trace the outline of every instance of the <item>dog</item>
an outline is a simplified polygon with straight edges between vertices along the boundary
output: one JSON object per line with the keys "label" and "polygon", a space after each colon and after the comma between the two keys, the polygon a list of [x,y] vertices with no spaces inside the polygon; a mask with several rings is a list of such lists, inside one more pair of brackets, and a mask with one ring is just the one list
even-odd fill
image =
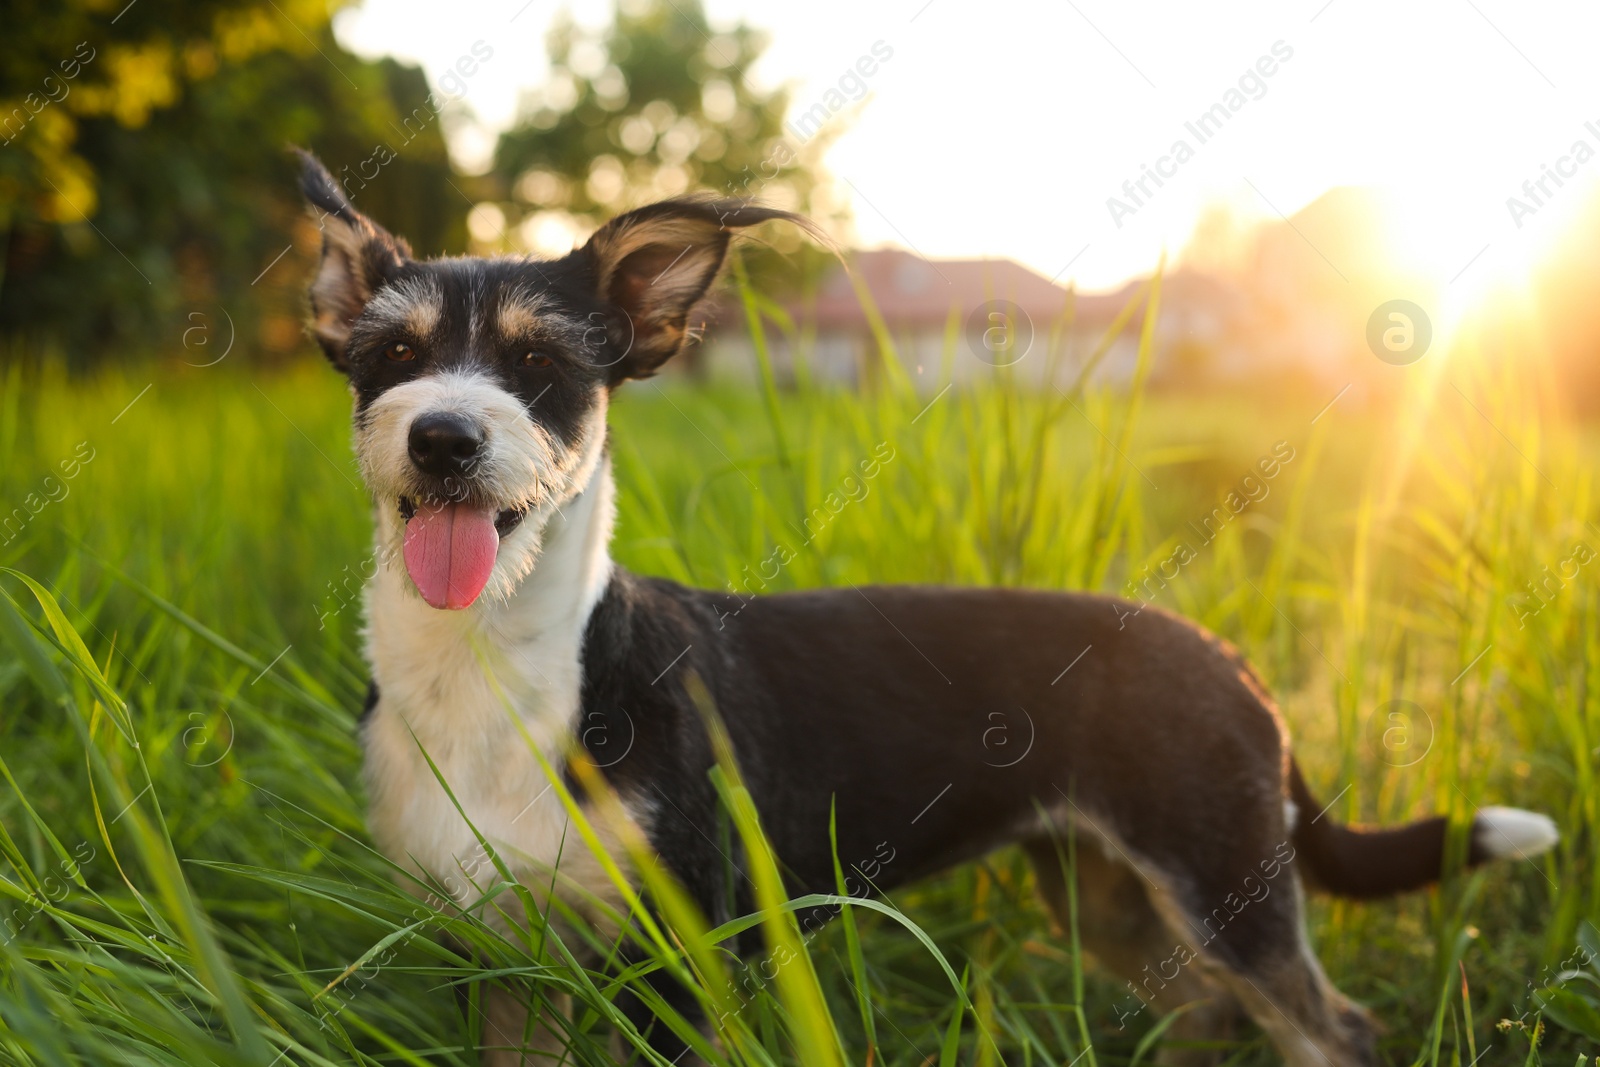
{"label": "dog", "polygon": [[[386,856],[466,909],[499,878],[485,843],[520,883],[600,919],[627,908],[595,854],[580,844],[544,766],[574,782],[567,760],[596,734],[629,740],[625,754],[589,752],[630,823],[713,923],[755,910],[741,855],[725,856],[707,719],[690,692],[695,677],[715,708],[792,895],[835,891],[835,863],[879,856],[871,891],[886,891],[1016,843],[1030,856],[1046,905],[1065,926],[1070,900],[1063,841],[1070,835],[1082,943],[1159,1013],[1199,1001],[1166,1034],[1195,1043],[1229,1036],[1241,1015],[1253,1019],[1292,1066],[1376,1065],[1376,1024],[1328,982],[1305,937],[1302,886],[1362,899],[1419,889],[1441,877],[1449,834],[1444,816],[1386,829],[1341,826],[1313,796],[1290,754],[1284,721],[1257,676],[1229,644],[1171,613],[1099,595],[1018,590],[887,586],[737,597],[629,573],[609,558],[615,492],[607,444],[607,400],[626,380],[649,377],[687,344],[692,311],[716,280],[735,232],[773,220],[813,229],[798,215],[740,200],[680,197],[619,214],[567,256],[415,259],[405,243],[356,210],[320,162],[303,154],[301,189],[322,224],[322,257],[310,289],[311,333],[353,392],[355,456],[373,499],[380,566],[364,593],[372,684],[361,726],[372,835]],[[485,1064],[555,1063],[560,1056],[560,1020],[530,1017],[524,999],[497,986],[482,1009]],[[1489,806],[1465,829],[1465,862],[1537,855],[1557,843],[1555,824],[1538,813]],[[1027,709],[1034,741],[1023,757],[999,768],[980,738],[994,707]],[[696,1063],[691,1048],[632,995],[623,1010],[668,1061]],[[695,997],[664,979],[660,998],[695,1019]],[[600,842],[622,856],[615,827]]]}

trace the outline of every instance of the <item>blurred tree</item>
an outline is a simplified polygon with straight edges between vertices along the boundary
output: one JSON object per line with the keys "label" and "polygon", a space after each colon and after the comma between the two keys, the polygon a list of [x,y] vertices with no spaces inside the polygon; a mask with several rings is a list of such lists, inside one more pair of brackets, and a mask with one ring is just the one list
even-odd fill
{"label": "blurred tree", "polygon": [[[760,91],[747,82],[748,71],[767,45],[765,36],[743,24],[723,33],[710,29],[699,0],[620,0],[611,24],[599,33],[586,32],[563,14],[546,39],[552,70],[548,83],[527,97],[519,124],[499,138],[492,171],[500,202],[486,204],[474,218],[474,236],[551,254],[619,211],[665,197],[696,190],[757,199],[771,205],[804,212],[821,222],[841,223],[844,201],[821,176],[819,162],[833,129],[800,144],[782,129],[788,90]],[[812,247],[793,232],[775,228],[768,237],[776,251],[789,254]]]}
{"label": "blurred tree", "polygon": [[409,237],[422,252],[456,251],[465,244],[466,199],[451,188],[437,101],[420,71],[388,61],[366,62],[343,51],[333,39],[323,0],[7,0],[5,58],[0,68],[0,339],[57,349],[76,367],[108,353],[166,353],[197,363],[216,358],[233,327],[240,347],[276,359],[309,348],[303,341],[301,292],[319,235],[300,204],[287,144],[302,144],[323,155],[359,205]]}

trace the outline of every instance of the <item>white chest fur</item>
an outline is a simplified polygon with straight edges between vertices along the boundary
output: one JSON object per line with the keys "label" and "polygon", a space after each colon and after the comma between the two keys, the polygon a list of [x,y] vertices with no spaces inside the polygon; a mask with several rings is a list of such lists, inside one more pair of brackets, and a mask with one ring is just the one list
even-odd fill
{"label": "white chest fur", "polygon": [[455,612],[432,609],[410,588],[398,559],[381,568],[368,590],[368,651],[380,699],[363,729],[371,829],[379,848],[396,863],[438,885],[459,905],[468,905],[500,879],[476,836],[481,833],[518,879],[533,887],[547,885],[554,868],[577,902],[588,894],[615,898],[601,869],[577,832],[533,749],[559,774],[579,715],[583,630],[610,577],[609,540],[614,505],[609,461],[600,461],[582,492],[546,521],[533,514],[507,538],[543,538],[536,564],[509,600]]}

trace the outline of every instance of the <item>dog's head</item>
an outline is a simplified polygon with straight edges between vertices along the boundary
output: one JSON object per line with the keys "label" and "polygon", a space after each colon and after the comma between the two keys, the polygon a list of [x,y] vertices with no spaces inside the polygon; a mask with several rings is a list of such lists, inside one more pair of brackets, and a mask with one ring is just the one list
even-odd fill
{"label": "dog's head", "polygon": [[795,215],[737,200],[685,198],[658,203],[618,216],[565,258],[543,261],[528,257],[412,259],[408,245],[356,211],[320,162],[303,153],[302,189],[323,225],[322,261],[311,288],[312,330],[327,356],[349,379],[355,399],[355,446],[361,470],[378,506],[380,548],[401,556],[422,598],[435,608],[465,608],[485,593],[504,599],[533,568],[546,520],[587,486],[604,451],[606,398],[622,381],[651,375],[684,345],[691,309],[708,290],[723,263],[733,230],[780,217],[811,228]]}

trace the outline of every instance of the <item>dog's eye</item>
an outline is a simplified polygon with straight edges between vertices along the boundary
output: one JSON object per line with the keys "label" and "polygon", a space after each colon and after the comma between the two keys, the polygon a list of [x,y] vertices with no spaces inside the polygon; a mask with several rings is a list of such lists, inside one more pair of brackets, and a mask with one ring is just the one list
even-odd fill
{"label": "dog's eye", "polygon": [[414,360],[416,354],[413,348],[401,342],[395,342],[387,346],[384,350],[385,357],[391,361],[402,362]]}
{"label": "dog's eye", "polygon": [[548,367],[553,364],[553,360],[545,354],[535,351],[528,351],[520,358],[521,366],[540,368]]}

